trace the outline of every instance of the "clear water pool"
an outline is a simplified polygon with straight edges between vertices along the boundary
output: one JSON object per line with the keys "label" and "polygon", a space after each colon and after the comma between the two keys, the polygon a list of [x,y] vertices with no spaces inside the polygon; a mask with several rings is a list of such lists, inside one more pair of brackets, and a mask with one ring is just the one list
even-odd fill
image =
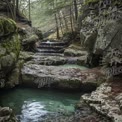
{"label": "clear water pool", "polygon": [[75,110],[74,105],[79,101],[81,94],[79,93],[69,93],[56,91],[48,90],[31,89],[27,88],[19,88],[9,91],[5,92],[1,92],[0,97],[0,104],[2,104],[2,106],[8,106],[12,108],[20,121],[21,122],[43,122],[46,118],[47,117],[51,116],[55,117],[59,115],[62,115],[67,116],[73,113]]}

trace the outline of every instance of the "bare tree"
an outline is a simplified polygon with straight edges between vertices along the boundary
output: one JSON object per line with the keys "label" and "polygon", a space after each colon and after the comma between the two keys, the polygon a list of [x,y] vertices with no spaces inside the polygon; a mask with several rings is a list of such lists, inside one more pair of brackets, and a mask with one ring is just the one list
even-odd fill
{"label": "bare tree", "polygon": [[78,15],[78,11],[77,4],[77,0],[73,0],[75,13],[75,18],[77,22]]}
{"label": "bare tree", "polygon": [[72,9],[70,5],[70,18],[71,28],[72,34],[73,32],[73,27],[72,14]]}
{"label": "bare tree", "polygon": [[60,15],[60,12],[58,12],[58,16],[60,25],[61,32],[63,36],[63,30],[62,26],[63,22],[62,24],[62,19]]}
{"label": "bare tree", "polygon": [[28,7],[29,11],[29,20],[31,20],[31,11],[30,0],[28,2],[29,7],[28,5],[29,9]]}
{"label": "bare tree", "polygon": [[58,23],[57,14],[55,12],[55,16],[56,26],[57,38],[58,40],[60,38],[59,34],[59,30]]}

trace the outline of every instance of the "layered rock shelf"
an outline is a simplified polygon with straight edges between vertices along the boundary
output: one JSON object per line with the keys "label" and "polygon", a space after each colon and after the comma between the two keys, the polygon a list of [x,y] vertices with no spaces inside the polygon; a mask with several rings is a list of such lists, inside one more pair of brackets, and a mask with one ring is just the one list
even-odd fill
{"label": "layered rock shelf", "polygon": [[94,110],[103,115],[111,119],[111,121],[116,122],[121,122],[122,120],[122,82],[121,80],[117,81],[119,80],[114,80],[114,82],[105,83],[103,84],[99,87],[98,87],[96,91],[95,91],[90,94],[83,95],[81,98],[83,100]]}
{"label": "layered rock shelf", "polygon": [[[22,70],[22,84],[25,84],[27,86],[33,86],[41,88],[44,87],[50,87],[60,89],[67,89],[85,91],[90,91],[95,90],[96,87],[100,84],[100,80],[99,77],[101,77],[101,72],[99,72],[99,69],[89,70],[82,70],[78,68],[68,68],[61,66],[55,67],[57,66],[46,66],[34,64],[25,64],[25,65]],[[102,83],[102,80],[101,81]]]}

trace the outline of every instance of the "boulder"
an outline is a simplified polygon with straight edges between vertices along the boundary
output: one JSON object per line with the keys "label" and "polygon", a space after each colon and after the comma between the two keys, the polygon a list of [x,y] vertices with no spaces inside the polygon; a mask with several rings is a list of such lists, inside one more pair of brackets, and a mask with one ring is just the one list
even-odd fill
{"label": "boulder", "polygon": [[13,110],[8,107],[0,107],[0,122],[17,122],[17,120],[13,113]]}
{"label": "boulder", "polygon": [[35,33],[39,38],[40,41],[41,39],[42,41],[43,37],[42,31],[37,28],[33,27],[33,29]]}
{"label": "boulder", "polygon": [[36,49],[36,44],[39,40],[38,34],[37,36],[35,32],[33,29],[33,28],[28,25],[24,25],[23,23],[18,23],[19,33],[22,44],[22,46],[24,51],[35,51],[36,50],[35,47]]}
{"label": "boulder", "polygon": [[64,56],[68,56],[77,57],[75,56],[79,57],[77,56],[83,56],[87,55],[87,51],[85,51],[79,46],[77,46],[73,44],[70,45],[70,46],[66,48],[64,52]]}
{"label": "boulder", "polygon": [[0,37],[6,36],[11,34],[15,32],[16,32],[17,29],[16,24],[12,19],[4,18],[5,17],[0,17]]}

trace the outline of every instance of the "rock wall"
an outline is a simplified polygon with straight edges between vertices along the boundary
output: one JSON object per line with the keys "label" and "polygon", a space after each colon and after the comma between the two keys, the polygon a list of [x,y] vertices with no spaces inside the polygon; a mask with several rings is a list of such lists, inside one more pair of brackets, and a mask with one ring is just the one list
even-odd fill
{"label": "rock wall", "polygon": [[0,33],[1,31],[0,40],[0,87],[12,87],[16,84],[18,84],[18,80],[19,80],[18,76],[19,68],[18,70],[17,65],[20,49],[21,48],[20,43],[19,36],[18,36],[16,23],[12,20],[4,17],[0,17]]}
{"label": "rock wall", "polygon": [[[99,63],[95,61],[99,59],[98,57],[104,57],[103,60],[104,64],[110,65],[110,63],[109,63],[111,59],[109,57],[109,60],[106,60],[106,55],[107,55],[113,51],[111,50],[118,50],[118,52],[116,53],[122,54],[122,0],[84,0],[84,4],[82,8],[82,13],[78,21],[81,26],[80,34],[81,38],[81,43],[84,48],[89,52],[89,58],[91,65],[95,65],[95,64],[99,65]],[[119,62],[119,64],[122,64],[122,55],[120,56],[121,57],[115,56],[118,57],[118,60],[112,60],[114,64],[114,65]],[[97,55],[97,59],[96,57],[94,61],[94,59]]]}

